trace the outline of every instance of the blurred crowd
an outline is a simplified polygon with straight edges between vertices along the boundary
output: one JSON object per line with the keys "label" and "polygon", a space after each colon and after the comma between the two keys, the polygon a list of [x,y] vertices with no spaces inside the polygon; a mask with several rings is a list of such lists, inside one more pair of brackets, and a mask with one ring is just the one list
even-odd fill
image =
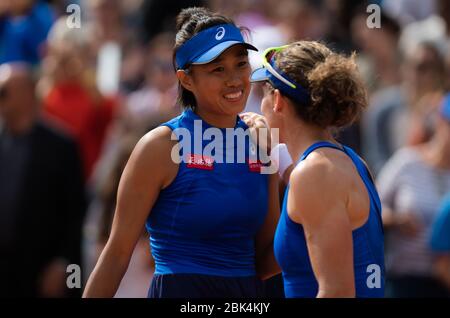
{"label": "blurred crowd", "polygon": [[[355,149],[367,162],[376,180],[383,205],[386,243],[387,297],[445,296],[450,290],[450,109],[447,119],[440,115],[443,98],[450,90],[450,0],[373,0],[97,0],[0,0],[0,272],[2,276],[1,296],[58,297],[81,296],[81,289],[66,289],[66,265],[81,264],[83,282],[87,279],[108,237],[115,206],[117,187],[122,171],[135,144],[146,132],[182,112],[177,103],[177,83],[172,63],[176,14],[184,7],[204,6],[234,18],[237,25],[248,27],[250,40],[259,50],[301,39],[321,40],[345,55],[356,51],[359,67],[367,85],[369,105],[361,119],[339,133],[339,140]],[[116,297],[146,297],[153,270],[147,235],[144,229],[128,270]],[[380,5],[380,28],[369,28],[367,22],[373,12],[366,12],[369,4]],[[259,112],[261,92],[254,88],[248,102],[247,111]],[[256,68],[261,61],[258,53],[250,53],[251,65]],[[78,4],[80,17],[77,10],[66,10],[70,4]],[[78,18],[81,25],[69,27]]]}

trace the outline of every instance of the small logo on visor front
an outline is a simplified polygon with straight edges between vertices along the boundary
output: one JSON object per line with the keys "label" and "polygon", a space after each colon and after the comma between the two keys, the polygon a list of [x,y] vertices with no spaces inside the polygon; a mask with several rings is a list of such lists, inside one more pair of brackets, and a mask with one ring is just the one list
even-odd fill
{"label": "small logo on visor front", "polygon": [[220,40],[224,37],[225,33],[225,29],[224,27],[220,27],[217,29],[218,31],[215,37],[217,39],[215,40]]}

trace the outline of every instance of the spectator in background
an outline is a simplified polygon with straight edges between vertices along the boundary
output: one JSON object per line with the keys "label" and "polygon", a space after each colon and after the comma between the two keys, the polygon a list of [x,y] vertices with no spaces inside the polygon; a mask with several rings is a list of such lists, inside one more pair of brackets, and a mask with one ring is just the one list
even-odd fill
{"label": "spectator in background", "polygon": [[[176,105],[177,93],[177,81],[173,72],[172,55],[174,34],[170,33],[163,33],[155,37],[150,43],[148,48],[146,74],[144,85],[137,91],[131,93],[127,96],[122,108],[117,111],[117,116],[106,139],[100,159],[94,173],[93,180],[94,192],[105,193],[104,189],[110,187],[111,175],[117,172],[117,161],[122,161],[123,151],[123,139],[133,146],[146,133],[160,124],[179,114],[180,108]],[[106,204],[108,206],[102,214],[108,214],[114,212],[110,208],[110,204]],[[105,205],[105,199],[100,206]]]}
{"label": "spectator in background", "polygon": [[442,281],[448,289],[448,296],[450,296],[450,192],[448,194],[442,203],[432,229],[431,241],[430,242],[431,248],[434,254],[434,271],[436,278]]}
{"label": "spectator in background", "polygon": [[161,33],[152,39],[148,47],[148,54],[146,54],[146,68],[144,85],[138,90],[129,95],[122,115],[124,120],[124,125],[128,126],[128,130],[132,129],[139,132],[140,137],[153,128],[180,113],[180,107],[176,107],[177,91],[177,82],[176,77],[173,72],[172,53],[174,42],[174,34],[170,33]]}
{"label": "spectator in background", "polygon": [[405,83],[408,95],[409,95],[408,103],[414,108],[419,108],[421,100],[434,93],[440,92],[444,89],[445,71],[445,63],[442,55],[435,45],[430,42],[423,42],[413,51],[405,57],[406,64],[404,70]]}
{"label": "spectator in background", "polygon": [[[415,50],[417,46],[424,42],[430,42],[439,48],[441,54],[445,54],[450,51],[450,0],[436,0],[436,8],[435,12],[424,19],[407,25],[403,30],[400,41],[400,46],[403,53],[407,53]],[[422,3],[426,3],[429,1],[419,1]],[[391,0],[392,3],[397,0]]]}
{"label": "spectator in background", "polygon": [[124,24],[124,18],[121,1],[117,0],[91,0],[87,1],[84,1],[86,5],[85,8],[87,10],[88,22],[91,26],[92,32],[92,39],[95,40],[94,44],[94,50],[108,42],[115,42],[120,44],[124,44],[126,40],[128,30]]}
{"label": "spectator in background", "polygon": [[[291,41],[302,39],[318,40],[322,38],[326,27],[322,14],[321,1],[301,0],[265,0],[260,2],[249,0],[247,10],[254,10],[246,12],[239,12],[239,18],[237,21],[239,24],[249,26],[251,30],[251,42],[259,51],[263,52],[266,48],[271,47],[281,46]],[[263,94],[261,87],[255,85],[252,89],[245,111],[250,112],[261,113],[260,104]],[[253,69],[262,67],[262,63],[261,54],[257,52],[249,52],[250,63]],[[220,5],[223,1],[218,0],[211,3],[215,4],[214,10],[220,11]]]}
{"label": "spectator in background", "polygon": [[[406,56],[398,70],[402,75],[402,81],[395,85],[393,81],[391,86],[386,86],[371,95],[370,106],[363,119],[364,148],[369,165],[374,169],[376,175],[394,152],[405,145],[414,145],[426,142],[431,137],[432,129],[431,117],[436,110],[443,95],[445,79],[445,68],[443,58],[435,47],[429,43],[423,43]],[[372,71],[376,74],[377,67]]]}
{"label": "spectator in background", "polygon": [[444,196],[450,190],[450,94],[442,101],[441,111],[435,116],[435,131],[431,140],[424,144],[402,148],[390,159],[380,172],[378,179],[378,188],[383,206],[383,221],[386,231],[386,257],[387,279],[386,296],[397,297],[441,297],[446,295],[446,291],[442,283],[433,276],[432,252],[428,245],[431,229],[441,202]]}
{"label": "spectator in background", "polygon": [[425,1],[421,0],[383,0],[382,3],[383,7],[386,11],[403,25],[406,25],[415,21],[419,21],[424,19],[435,13],[436,9],[436,0],[429,0]]}
{"label": "spectator in background", "polygon": [[401,76],[400,67],[401,58],[398,48],[398,42],[401,30],[397,22],[382,12],[381,17],[383,27],[379,29],[369,29],[366,25],[367,14],[363,6],[352,19],[352,37],[357,47],[361,48],[361,53],[358,57],[358,62],[370,94],[369,107],[363,115],[361,123],[362,143],[362,152],[375,175],[398,147],[397,138],[393,138],[391,123],[397,119],[396,113],[405,107],[405,100],[401,84]]}
{"label": "spectator in background", "polygon": [[316,3],[322,3],[324,14],[323,18],[326,22],[325,34],[324,39],[327,43],[331,43],[333,47],[337,52],[349,54],[355,49],[351,34],[351,28],[352,18],[355,14],[363,2],[364,12],[366,9],[368,4],[361,0],[339,0],[337,1],[324,0],[320,1],[313,1]]}
{"label": "spectator in background", "polygon": [[140,25],[135,22],[142,20],[142,12],[138,11],[139,6],[135,2],[140,2],[140,0],[135,1],[105,0],[84,0],[86,16],[87,17],[86,26],[90,31],[89,38],[90,54],[89,58],[90,65],[95,69],[96,77],[96,85],[101,93],[108,96],[118,94],[122,92],[126,94],[137,89],[142,82],[143,78],[144,57],[142,44],[140,40]]}
{"label": "spectator in background", "polygon": [[303,0],[281,0],[279,1],[269,1],[269,3],[275,12],[276,24],[280,31],[288,42],[296,40],[313,40],[320,39],[324,36],[325,26],[321,8],[321,1]]}
{"label": "spectator in background", "polygon": [[2,0],[2,4],[0,7],[0,63],[20,61],[35,65],[39,64],[44,54],[45,49],[44,44],[48,33],[54,20],[54,15],[49,5],[40,0]]}
{"label": "spectator in background", "polygon": [[99,157],[107,130],[113,116],[117,100],[111,97],[105,97],[98,90],[94,80],[95,69],[89,67],[89,55],[88,34],[84,34],[82,30],[66,28],[65,18],[60,18],[50,32],[49,37],[49,50],[43,64],[44,75],[39,85],[40,94],[43,100],[44,115],[56,121],[74,137],[80,149],[83,162],[85,179],[88,180]]}
{"label": "spectator in background", "polygon": [[79,296],[79,290],[66,288],[66,268],[68,264],[81,264],[81,230],[85,206],[81,167],[75,143],[47,124],[37,119],[38,109],[34,93],[34,84],[27,66],[20,64],[1,64],[0,69],[0,118],[2,122],[0,130],[0,270],[2,277],[0,297],[52,297]]}
{"label": "spectator in background", "polygon": [[153,0],[144,0],[141,10],[143,11],[142,36],[144,42],[148,42],[159,33],[168,31],[175,32],[175,30],[173,22],[177,14],[184,8],[207,5],[208,4],[206,0],[167,0],[163,1]]}
{"label": "spectator in background", "polygon": [[434,113],[438,110],[443,95],[445,91],[445,62],[442,55],[436,46],[428,41],[419,45],[414,52],[413,56],[406,56],[406,67],[404,68],[405,76],[404,84],[407,95],[408,111],[407,118],[409,125],[408,129],[403,128],[406,132],[406,137],[405,141],[407,145],[416,145],[428,141],[433,133],[433,127],[432,118]]}
{"label": "spectator in background", "polygon": [[398,22],[382,11],[380,18],[382,22],[382,28],[367,28],[367,18],[366,7],[361,7],[352,19],[351,26],[352,31],[351,36],[354,43],[361,51],[358,63],[363,67],[366,84],[371,93],[376,93],[380,90],[398,85],[401,81],[400,66],[400,62],[402,57],[398,49],[398,43],[401,31],[401,28]]}

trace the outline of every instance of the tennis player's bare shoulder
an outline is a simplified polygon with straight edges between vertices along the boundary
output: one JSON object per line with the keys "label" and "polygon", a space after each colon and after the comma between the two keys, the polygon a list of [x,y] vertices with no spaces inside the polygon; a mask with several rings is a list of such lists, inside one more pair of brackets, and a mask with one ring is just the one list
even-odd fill
{"label": "tennis player's bare shoulder", "polygon": [[139,170],[145,173],[151,173],[155,179],[160,179],[162,184],[162,188],[167,187],[173,180],[176,176],[178,169],[177,158],[172,158],[173,154],[178,154],[178,152],[173,150],[177,145],[177,141],[172,139],[172,131],[169,127],[161,126],[152,130],[143,136],[136,145],[130,158],[129,163],[138,165]]}
{"label": "tennis player's bare shoulder", "polygon": [[308,158],[297,165],[291,174],[290,179],[290,195],[288,199],[288,209],[289,215],[296,223],[303,223],[309,220],[320,220],[336,203],[341,202],[345,203],[344,194],[345,196],[346,181],[342,174],[336,166],[328,157],[318,153],[312,153]]}

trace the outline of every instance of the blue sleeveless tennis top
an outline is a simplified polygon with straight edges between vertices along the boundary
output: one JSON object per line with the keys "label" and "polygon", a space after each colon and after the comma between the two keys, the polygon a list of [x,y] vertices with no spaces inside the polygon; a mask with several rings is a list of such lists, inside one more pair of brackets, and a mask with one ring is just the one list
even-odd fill
{"label": "blue sleeveless tennis top", "polygon": [[[381,215],[381,203],[375,187],[366,166],[356,153],[348,147],[341,148],[329,142],[318,142],[309,147],[300,158],[299,162],[305,159],[312,152],[318,148],[327,147],[341,150],[351,158],[368,191],[370,198],[370,210],[368,220],[362,227],[355,229],[352,233],[356,297],[384,297],[384,279],[385,275],[384,262],[384,242]],[[289,185],[286,190],[280,218],[275,235],[274,248],[275,256],[283,272],[285,296],[289,298],[316,297],[318,292],[318,284],[314,274],[309,257],[304,231],[302,225],[295,222],[288,216],[287,207]]]}
{"label": "blue sleeveless tennis top", "polygon": [[[249,137],[243,142],[231,142],[224,129],[212,127],[191,110],[186,110],[179,116],[163,124],[173,131],[182,145],[180,152],[182,158],[188,158],[179,164],[178,172],[173,182],[166,188],[162,190],[149,215],[146,226],[150,236],[150,244],[155,263],[155,274],[170,274],[185,273],[233,277],[250,276],[255,275],[255,236],[262,225],[268,210],[268,176],[260,173],[259,166],[250,161],[250,152],[257,150]],[[226,139],[222,146],[219,142],[215,150],[210,152],[216,158],[222,158],[222,163],[204,154],[212,148],[211,141],[220,141],[212,135],[222,133]],[[249,127],[238,116],[235,127],[230,131],[245,130]],[[191,141],[191,147],[184,147],[183,139]],[[226,156],[234,157],[234,163],[227,163]],[[244,158],[240,163],[235,163],[241,154]],[[200,136],[201,140],[196,145],[194,139]]]}

